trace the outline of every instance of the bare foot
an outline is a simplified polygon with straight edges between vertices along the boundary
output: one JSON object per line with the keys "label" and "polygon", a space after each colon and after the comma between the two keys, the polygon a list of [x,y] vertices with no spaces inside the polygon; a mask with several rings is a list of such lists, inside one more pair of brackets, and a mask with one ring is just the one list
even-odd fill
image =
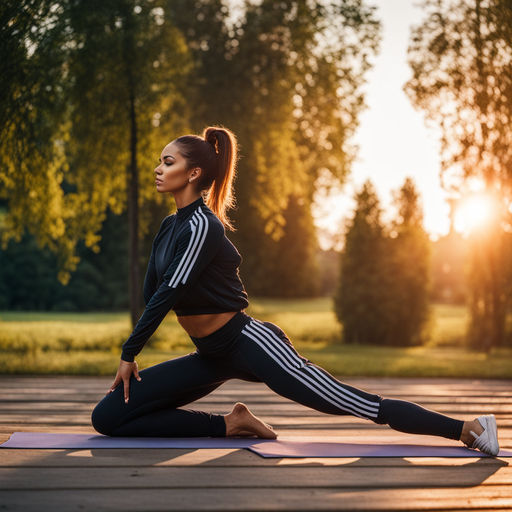
{"label": "bare foot", "polygon": [[476,418],[471,421],[465,421],[463,427],[460,439],[465,445],[471,447],[475,439],[473,435],[470,432],[471,429],[475,434],[479,435],[485,430]]}
{"label": "bare foot", "polygon": [[256,433],[245,430],[241,430],[243,431],[239,431],[237,435],[236,433],[236,436],[230,436],[233,437],[252,437],[256,436],[257,438],[257,434],[254,434]]}
{"label": "bare foot", "polygon": [[252,414],[245,404],[237,402],[230,413],[224,416],[226,423],[226,437],[240,435],[255,435],[258,437],[270,439],[276,439],[277,437],[271,426],[267,424]]}
{"label": "bare foot", "polygon": [[[258,435],[254,432],[247,430],[241,430],[235,435],[245,437],[257,436]],[[272,426],[267,424],[268,423],[264,423],[264,425],[271,429],[273,429],[273,427]]]}

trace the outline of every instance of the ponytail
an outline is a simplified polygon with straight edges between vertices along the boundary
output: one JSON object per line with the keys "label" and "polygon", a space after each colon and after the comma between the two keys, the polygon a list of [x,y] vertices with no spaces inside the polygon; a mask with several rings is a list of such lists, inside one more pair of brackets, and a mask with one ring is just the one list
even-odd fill
{"label": "ponytail", "polygon": [[217,155],[217,172],[212,187],[210,187],[207,194],[206,203],[210,209],[214,212],[227,227],[233,231],[236,231],[225,214],[227,209],[235,208],[235,200],[233,194],[233,183],[236,172],[236,167],[238,156],[237,141],[234,133],[225,128],[219,127],[209,127],[204,130],[203,134],[203,138],[215,147]]}
{"label": "ponytail", "polygon": [[238,146],[235,134],[230,130],[221,126],[209,126],[203,130],[202,137],[195,135],[184,135],[174,141],[180,145],[181,152],[188,163],[188,168],[199,167],[203,170],[198,185],[200,191],[207,190],[205,203],[217,216],[226,227],[232,231],[236,230],[226,215],[226,210],[234,208],[236,203],[233,192],[233,183],[236,175],[238,159]]}

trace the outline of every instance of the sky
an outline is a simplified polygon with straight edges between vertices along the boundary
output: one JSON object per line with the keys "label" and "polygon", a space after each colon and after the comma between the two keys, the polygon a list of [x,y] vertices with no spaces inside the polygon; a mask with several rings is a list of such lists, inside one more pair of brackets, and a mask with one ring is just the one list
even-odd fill
{"label": "sky", "polygon": [[441,189],[440,180],[439,132],[426,127],[423,113],[414,109],[401,87],[412,76],[407,61],[407,47],[409,43],[411,25],[418,25],[425,15],[415,0],[382,0],[367,3],[377,6],[376,14],[382,22],[382,38],[379,54],[372,58],[374,67],[365,75],[367,82],[362,89],[365,93],[365,101],[368,107],[361,113],[359,128],[351,141],[359,146],[358,156],[352,167],[352,172],[343,186],[328,197],[319,196],[314,206],[313,213],[315,224],[319,229],[319,241],[322,248],[327,249],[334,245],[331,237],[323,234],[340,232],[344,219],[352,216],[355,205],[353,197],[367,179],[372,181],[383,209],[382,221],[386,222],[394,216],[391,192],[399,190],[407,176],[412,178],[418,190],[424,218],[424,227],[431,239],[435,240],[449,231],[449,206],[445,199],[449,195]]}

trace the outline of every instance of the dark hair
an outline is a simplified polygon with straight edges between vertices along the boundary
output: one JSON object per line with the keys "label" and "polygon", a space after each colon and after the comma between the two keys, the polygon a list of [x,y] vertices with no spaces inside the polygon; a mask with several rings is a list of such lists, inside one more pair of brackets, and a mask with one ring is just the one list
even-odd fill
{"label": "dark hair", "polygon": [[232,188],[235,176],[238,157],[238,146],[236,137],[233,132],[223,126],[209,126],[203,130],[202,136],[194,135],[183,135],[172,141],[177,144],[180,152],[187,162],[187,168],[201,167],[202,173],[197,185],[199,191],[208,190],[205,200],[207,205],[219,218],[224,225],[232,231],[236,230],[226,215],[226,210],[235,207],[235,200]]}

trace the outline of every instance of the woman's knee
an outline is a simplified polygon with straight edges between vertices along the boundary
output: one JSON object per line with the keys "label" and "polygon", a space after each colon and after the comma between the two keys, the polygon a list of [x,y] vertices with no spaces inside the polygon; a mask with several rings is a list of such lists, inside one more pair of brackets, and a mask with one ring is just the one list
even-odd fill
{"label": "woman's knee", "polygon": [[93,427],[98,433],[106,435],[110,435],[114,428],[115,427],[112,414],[109,414],[109,409],[106,405],[103,400],[96,405],[91,414],[91,422]]}
{"label": "woman's knee", "polygon": [[380,424],[388,424],[388,416],[386,407],[389,402],[389,399],[383,398],[383,397],[379,395],[379,411],[377,416],[374,420],[375,423]]}

